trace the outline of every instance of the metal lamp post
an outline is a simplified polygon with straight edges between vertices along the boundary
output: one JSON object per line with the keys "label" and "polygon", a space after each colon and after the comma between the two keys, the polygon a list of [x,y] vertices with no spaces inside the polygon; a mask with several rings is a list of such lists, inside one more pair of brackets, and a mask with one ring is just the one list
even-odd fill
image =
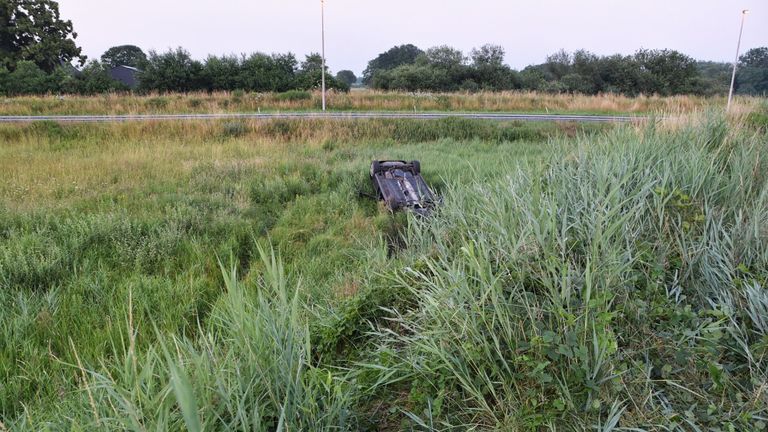
{"label": "metal lamp post", "polygon": [[729,111],[732,101],[737,68],[739,58],[740,44],[741,42],[746,15],[749,14],[749,10],[744,9],[742,12],[741,23],[738,41],[737,44],[736,56],[733,65],[732,79],[731,80],[728,99],[726,111]]}
{"label": "metal lamp post", "polygon": [[321,0],[321,31],[322,49],[321,53],[322,57],[322,76],[321,80],[322,102],[322,112],[326,111],[326,91],[325,68],[325,47],[324,14],[324,8],[325,0]]}

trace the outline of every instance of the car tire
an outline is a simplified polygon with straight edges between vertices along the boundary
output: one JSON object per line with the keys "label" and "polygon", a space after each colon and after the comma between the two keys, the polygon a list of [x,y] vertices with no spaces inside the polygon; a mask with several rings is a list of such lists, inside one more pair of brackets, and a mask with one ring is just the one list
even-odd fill
{"label": "car tire", "polygon": [[420,161],[416,160],[411,161],[411,163],[413,167],[413,171],[416,173],[414,174],[420,174]]}
{"label": "car tire", "polygon": [[370,168],[370,177],[372,178],[381,171],[381,165],[379,161],[372,161]]}

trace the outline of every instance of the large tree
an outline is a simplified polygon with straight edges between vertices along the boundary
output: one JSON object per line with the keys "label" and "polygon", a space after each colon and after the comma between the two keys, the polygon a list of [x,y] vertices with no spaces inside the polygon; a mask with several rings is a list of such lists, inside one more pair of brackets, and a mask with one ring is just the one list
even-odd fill
{"label": "large tree", "polygon": [[753,48],[749,50],[739,58],[739,61],[742,66],[751,67],[757,67],[768,68],[768,47],[760,47],[756,48]]}
{"label": "large tree", "polygon": [[375,59],[371,60],[363,73],[363,82],[370,85],[375,74],[382,71],[391,70],[399,66],[409,64],[415,63],[416,58],[424,52],[420,49],[412,44],[405,44],[407,45],[396,46],[383,53],[379,54]]}
{"label": "large tree", "polygon": [[732,65],[726,62],[706,61],[697,61],[696,65],[699,75],[699,87],[697,93],[706,95],[727,94],[729,89],[732,71]]}
{"label": "large tree", "polygon": [[546,61],[543,65],[543,71],[546,75],[548,80],[558,80],[566,75],[570,74],[573,63],[573,59],[571,54],[563,49],[562,49],[546,57]]}
{"label": "large tree", "polygon": [[[305,60],[301,64],[296,76],[295,86],[300,89],[307,89],[319,88],[321,85],[323,66],[323,61],[321,55],[317,53],[312,53],[305,56]],[[326,76],[325,75],[326,87],[329,89],[336,89],[344,91],[348,91],[350,86],[346,83],[338,80],[332,75],[326,62],[325,68]]]}
{"label": "large tree", "polygon": [[519,86],[518,77],[516,72],[512,71],[510,67],[504,64],[505,51],[502,46],[490,44],[486,44],[471,51],[472,67],[471,73],[472,77],[472,82],[476,83],[479,88],[490,90],[506,90],[513,89]]}
{"label": "large tree", "polygon": [[189,52],[180,47],[161,54],[150,50],[148,60],[139,76],[139,88],[144,91],[175,92],[186,92],[200,90],[204,87],[203,78],[203,67],[202,63],[191,58]]}
{"label": "large tree", "polygon": [[243,84],[243,88],[248,90],[261,92],[268,91],[282,92],[296,88],[296,73],[298,66],[298,61],[294,54],[290,53],[269,55],[261,53],[254,53],[243,61],[241,69],[240,80]]}
{"label": "large tree", "polygon": [[642,94],[658,94],[663,96],[693,93],[698,76],[695,59],[674,50],[665,49],[661,50],[653,50],[641,49],[635,53],[634,58],[641,71],[639,77],[639,89]]}
{"label": "large tree", "polygon": [[[305,60],[301,64],[299,69],[303,72],[319,72],[323,70],[323,60],[322,56],[318,53],[311,53],[305,56]],[[326,73],[328,73],[328,67],[326,63],[325,68]]]}
{"label": "large tree", "polygon": [[123,45],[110,48],[102,54],[100,62],[110,67],[122,66],[121,65],[139,68],[147,61],[147,57],[141,48],[133,45]]}
{"label": "large tree", "polygon": [[81,55],[81,48],[77,46],[74,40],[78,35],[73,30],[72,22],[68,20],[61,20],[58,3],[52,0],[0,0],[0,59],[0,66],[4,66],[10,70],[14,70],[19,61],[32,61],[42,70],[50,73],[58,66],[76,59],[81,66],[85,61],[85,56]]}
{"label": "large tree", "polygon": [[462,51],[446,45],[429,48],[424,55],[423,59],[425,59],[427,63],[433,66],[445,69],[456,68],[465,64],[466,58],[462,52]]}
{"label": "large tree", "polygon": [[478,48],[472,49],[470,57],[471,57],[473,65],[477,67],[486,66],[502,66],[504,61],[505,51],[503,47],[499,45],[486,44]]}
{"label": "large tree", "polygon": [[241,72],[244,59],[240,57],[232,55],[226,55],[221,57],[213,56],[209,56],[204,63],[203,72],[204,80],[208,91],[229,91],[239,89],[244,89],[244,84],[242,81]]}
{"label": "large tree", "polygon": [[353,84],[357,81],[357,78],[355,74],[350,70],[340,70],[336,75],[336,79],[347,84],[351,86]]}
{"label": "large tree", "polygon": [[757,95],[765,95],[768,91],[768,47],[752,48],[739,58],[740,67],[737,78],[737,88],[739,93]]}

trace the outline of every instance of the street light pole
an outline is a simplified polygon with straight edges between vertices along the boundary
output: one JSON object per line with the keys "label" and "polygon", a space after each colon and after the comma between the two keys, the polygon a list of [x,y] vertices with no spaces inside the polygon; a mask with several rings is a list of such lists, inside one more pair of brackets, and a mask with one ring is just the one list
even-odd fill
{"label": "street light pole", "polygon": [[744,9],[742,13],[741,23],[737,47],[735,60],[733,64],[733,69],[726,111],[729,111],[732,101],[737,68],[739,57],[740,45],[742,37],[745,19],[746,15],[749,14],[749,10]]}
{"label": "street light pole", "polygon": [[322,111],[326,111],[326,90],[325,67],[325,41],[324,18],[324,8],[325,0],[321,0],[321,20],[322,56],[322,76],[321,80],[322,102]]}

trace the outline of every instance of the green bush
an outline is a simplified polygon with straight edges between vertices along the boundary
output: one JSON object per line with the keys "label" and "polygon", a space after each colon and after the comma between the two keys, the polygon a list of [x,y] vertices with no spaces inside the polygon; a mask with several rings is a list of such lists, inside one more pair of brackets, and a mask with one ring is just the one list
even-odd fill
{"label": "green bush", "polygon": [[268,137],[283,139],[290,139],[294,137],[302,131],[302,124],[294,121],[277,119],[269,121],[266,123],[263,129],[263,133]]}
{"label": "green bush", "polygon": [[21,61],[16,64],[16,69],[7,76],[7,80],[8,85],[6,89],[7,94],[15,95],[26,94],[43,94],[55,91],[57,90],[57,83],[52,81],[52,77],[39,68],[34,62],[28,61]]}
{"label": "green bush", "polygon": [[281,93],[276,94],[275,98],[280,101],[296,101],[311,100],[312,96],[310,92],[302,90],[291,90]]}
{"label": "green bush", "polygon": [[6,95],[10,94],[9,90],[10,82],[9,83],[10,76],[10,72],[4,67],[0,67],[0,95]]}
{"label": "green bush", "polygon": [[144,91],[155,91],[163,93],[176,92],[187,92],[202,89],[204,80],[203,67],[202,63],[191,58],[190,53],[180,47],[161,54],[150,50],[147,60],[138,76],[139,80],[139,90]]}
{"label": "green bush", "polygon": [[750,126],[758,129],[767,130],[768,128],[768,113],[752,112],[747,116],[746,123]]}
{"label": "green bush", "polygon": [[[109,74],[109,70],[107,66],[97,61],[92,61],[85,66],[79,75],[75,76],[73,80],[73,87],[69,92],[89,95],[100,94],[117,91],[126,91],[130,89],[120,82],[113,79]],[[62,81],[67,80],[67,74]]]}
{"label": "green bush", "polygon": [[228,138],[234,138],[242,136],[246,134],[250,131],[250,127],[244,122],[240,121],[233,121],[229,122],[222,123],[222,129],[221,133],[223,137]]}
{"label": "green bush", "polygon": [[768,131],[768,102],[763,102],[758,108],[748,114],[746,120],[747,125],[756,129],[764,131]]}

